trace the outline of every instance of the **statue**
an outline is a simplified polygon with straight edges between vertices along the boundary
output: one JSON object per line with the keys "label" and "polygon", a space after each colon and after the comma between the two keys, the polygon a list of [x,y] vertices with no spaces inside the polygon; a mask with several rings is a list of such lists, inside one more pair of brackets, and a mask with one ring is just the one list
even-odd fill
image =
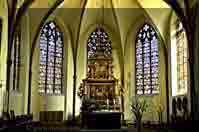
{"label": "statue", "polygon": [[80,99],[84,96],[84,92],[83,83],[81,83],[79,88],[78,95],[80,98]]}
{"label": "statue", "polygon": [[95,73],[96,76],[94,77],[99,79],[100,78],[107,78],[105,77],[106,75],[106,66],[102,64],[101,64],[98,62],[96,62],[95,65],[96,70]]}
{"label": "statue", "polygon": [[104,91],[101,89],[103,88],[98,87],[96,90],[96,94],[98,99],[100,100],[103,99],[104,93],[103,95]]}

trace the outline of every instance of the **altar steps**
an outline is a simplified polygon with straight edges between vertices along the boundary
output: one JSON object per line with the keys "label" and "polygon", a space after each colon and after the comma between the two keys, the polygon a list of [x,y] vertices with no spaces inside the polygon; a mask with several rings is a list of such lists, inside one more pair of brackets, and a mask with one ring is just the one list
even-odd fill
{"label": "altar steps", "polygon": [[[21,127],[23,128],[10,128],[5,130],[1,130],[0,128],[0,132],[11,131],[11,132],[15,131],[24,132],[137,132],[136,129],[137,128],[129,128],[113,129],[81,129],[77,127],[78,128],[46,128],[42,127],[38,128],[39,127],[35,128],[27,128]],[[142,132],[176,132],[173,130],[166,130],[150,129],[144,128],[143,127]]]}
{"label": "altar steps", "polygon": [[128,132],[128,128],[122,128],[120,129],[80,129],[80,132]]}

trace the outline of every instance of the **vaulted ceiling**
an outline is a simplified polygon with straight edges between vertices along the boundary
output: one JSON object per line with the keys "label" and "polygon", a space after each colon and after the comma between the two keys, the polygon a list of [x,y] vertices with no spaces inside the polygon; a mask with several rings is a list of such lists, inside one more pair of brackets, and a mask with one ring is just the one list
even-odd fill
{"label": "vaulted ceiling", "polygon": [[[165,42],[167,38],[166,38],[171,15],[173,11],[167,3],[176,2],[183,8],[184,6],[184,1],[178,0],[174,1],[170,0],[32,0],[35,1],[31,4],[30,8],[34,10],[39,9],[40,10],[34,11],[38,14],[33,13],[33,16],[37,15],[37,17],[41,20],[57,1],[63,1],[55,10],[56,17],[58,16],[62,18],[64,22],[74,34],[73,37],[79,33],[80,35],[89,29],[88,28],[93,24],[99,23],[103,22],[112,32],[118,32],[121,36],[121,43],[125,43],[125,36],[128,34],[130,27],[143,17],[149,19],[152,24],[156,25],[156,29],[157,29]],[[20,7],[24,2],[29,0],[18,0],[18,7]],[[191,0],[187,2],[191,6],[199,0]],[[34,22],[34,27],[37,27],[41,21]],[[8,3],[13,1],[11,0],[7,0]],[[34,29],[32,30],[33,34],[34,34]],[[124,10],[128,10],[128,14],[126,11]],[[105,11],[103,10],[105,7]]]}
{"label": "vaulted ceiling", "polygon": [[[124,44],[126,40],[126,36],[128,35],[130,28],[133,24],[137,23],[138,20],[144,17],[150,19],[153,24],[157,26],[156,28],[158,29],[164,40],[165,40],[165,33],[168,28],[166,23],[168,23],[171,15],[171,8],[162,0],[155,0],[151,1],[147,0],[71,0],[65,0],[57,7],[60,9],[56,9],[56,15],[63,19],[64,23],[69,27],[72,32],[74,37],[79,31],[79,35],[83,34],[84,32],[89,30],[88,28],[97,23],[104,23],[111,32],[116,32],[121,34],[120,39],[121,43]],[[53,4],[57,0],[35,0],[31,6],[32,9],[39,8],[51,8]],[[42,17],[46,14],[47,10],[44,9],[43,11],[38,11],[41,13],[37,14]],[[35,26],[40,23],[34,23]],[[124,45],[123,45],[123,49],[124,51]]]}

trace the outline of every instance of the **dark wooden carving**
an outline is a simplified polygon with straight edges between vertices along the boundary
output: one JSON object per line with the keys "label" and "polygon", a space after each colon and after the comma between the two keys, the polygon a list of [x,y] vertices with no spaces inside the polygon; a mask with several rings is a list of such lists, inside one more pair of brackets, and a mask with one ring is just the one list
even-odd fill
{"label": "dark wooden carving", "polygon": [[105,109],[108,105],[108,109],[119,109],[120,107],[119,95],[119,91],[117,88],[118,84],[118,80],[114,77],[113,72],[113,60],[112,56],[108,56],[104,53],[104,49],[103,44],[100,43],[100,40],[98,43],[97,41],[95,55],[88,57],[87,66],[87,73],[86,78],[82,80],[82,84],[80,86],[79,91],[79,95],[80,97],[84,95],[91,99],[94,99],[99,106],[99,107]]}

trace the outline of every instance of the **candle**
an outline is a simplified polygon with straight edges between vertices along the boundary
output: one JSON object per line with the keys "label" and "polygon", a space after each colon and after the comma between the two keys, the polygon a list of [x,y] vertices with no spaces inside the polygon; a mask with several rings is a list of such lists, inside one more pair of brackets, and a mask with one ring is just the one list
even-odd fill
{"label": "candle", "polygon": [[109,105],[109,99],[107,99],[107,105]]}
{"label": "candle", "polygon": [[109,99],[107,99],[107,110],[109,110]]}

